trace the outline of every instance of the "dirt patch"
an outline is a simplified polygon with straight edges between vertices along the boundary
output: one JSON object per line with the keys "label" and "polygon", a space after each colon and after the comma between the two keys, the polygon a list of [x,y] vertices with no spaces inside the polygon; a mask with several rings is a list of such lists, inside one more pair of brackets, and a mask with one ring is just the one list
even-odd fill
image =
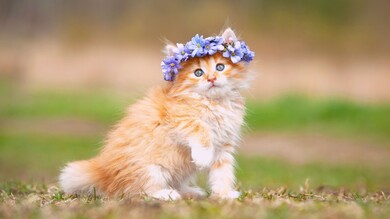
{"label": "dirt patch", "polygon": [[294,163],[301,164],[313,162],[319,162],[337,164],[350,164],[373,165],[390,165],[390,150],[384,146],[373,142],[363,141],[359,139],[343,138],[339,138],[327,135],[302,133],[290,134],[266,133],[258,133],[246,136],[243,141],[241,151],[243,154],[258,155],[286,160]]}

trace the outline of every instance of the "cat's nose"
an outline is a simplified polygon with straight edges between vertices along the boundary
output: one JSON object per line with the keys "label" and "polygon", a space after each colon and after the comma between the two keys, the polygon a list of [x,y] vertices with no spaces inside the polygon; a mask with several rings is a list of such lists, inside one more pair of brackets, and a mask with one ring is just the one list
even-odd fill
{"label": "cat's nose", "polygon": [[210,82],[213,83],[218,79],[215,77],[211,77],[207,79],[209,83]]}

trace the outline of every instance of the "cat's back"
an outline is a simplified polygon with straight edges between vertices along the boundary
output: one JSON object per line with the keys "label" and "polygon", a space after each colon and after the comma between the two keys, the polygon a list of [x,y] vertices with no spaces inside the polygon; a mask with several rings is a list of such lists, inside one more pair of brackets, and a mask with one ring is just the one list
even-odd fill
{"label": "cat's back", "polygon": [[166,112],[167,96],[168,88],[164,86],[156,86],[148,91],[146,95],[141,99],[132,105],[128,107],[126,116],[130,118],[135,120],[139,120],[143,123],[147,122],[151,120],[155,123],[155,120],[163,120],[165,116]]}
{"label": "cat's back", "polygon": [[152,138],[157,129],[161,129],[163,121],[165,120],[166,112],[166,95],[167,89],[163,86],[158,86],[149,90],[145,96],[134,103],[127,108],[125,115],[116,125],[114,129],[110,132],[106,141],[106,147],[104,148],[110,150],[114,148],[120,149],[123,145],[126,147],[130,145],[135,146],[140,145],[144,141]]}
{"label": "cat's back", "polygon": [[124,118],[116,125],[119,129],[122,125],[124,129],[125,128],[130,129],[135,126],[138,129],[147,127],[148,128],[152,128],[162,125],[166,119],[167,111],[167,105],[169,105],[170,98],[168,96],[169,87],[160,85],[162,86],[157,86],[149,90],[144,97],[138,100],[127,108]]}

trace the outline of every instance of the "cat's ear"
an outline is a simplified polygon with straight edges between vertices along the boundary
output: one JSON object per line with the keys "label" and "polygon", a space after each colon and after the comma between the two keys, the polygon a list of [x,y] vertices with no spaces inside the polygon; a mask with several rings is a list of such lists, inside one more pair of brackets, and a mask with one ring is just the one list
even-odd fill
{"label": "cat's ear", "polygon": [[231,28],[227,28],[222,34],[222,38],[223,38],[225,42],[237,41],[237,38],[234,32]]}
{"label": "cat's ear", "polygon": [[171,43],[167,43],[164,49],[163,48],[163,53],[167,55],[168,56],[173,56],[174,54],[175,49],[177,49],[177,47]]}

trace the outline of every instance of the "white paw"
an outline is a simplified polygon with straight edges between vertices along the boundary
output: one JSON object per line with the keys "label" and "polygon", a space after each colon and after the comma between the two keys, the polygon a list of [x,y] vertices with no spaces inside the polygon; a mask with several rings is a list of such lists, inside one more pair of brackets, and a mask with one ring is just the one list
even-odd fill
{"label": "white paw", "polygon": [[198,199],[205,198],[207,195],[207,193],[202,189],[198,187],[186,187],[180,191],[183,197],[187,198],[191,198]]}
{"label": "white paw", "polygon": [[164,201],[172,200],[176,200],[181,199],[181,195],[175,190],[171,189],[163,189],[161,190],[160,190],[151,194],[151,197],[161,200],[166,200]]}
{"label": "white paw", "polygon": [[198,147],[193,147],[191,150],[191,156],[196,166],[201,169],[205,168],[210,167],[213,161],[214,155],[214,149],[210,147],[204,147],[200,146]]}
{"label": "white paw", "polygon": [[240,197],[241,193],[242,192],[237,191],[233,191],[235,190],[227,192],[221,193],[213,193],[212,196],[217,198],[224,199],[236,199]]}

